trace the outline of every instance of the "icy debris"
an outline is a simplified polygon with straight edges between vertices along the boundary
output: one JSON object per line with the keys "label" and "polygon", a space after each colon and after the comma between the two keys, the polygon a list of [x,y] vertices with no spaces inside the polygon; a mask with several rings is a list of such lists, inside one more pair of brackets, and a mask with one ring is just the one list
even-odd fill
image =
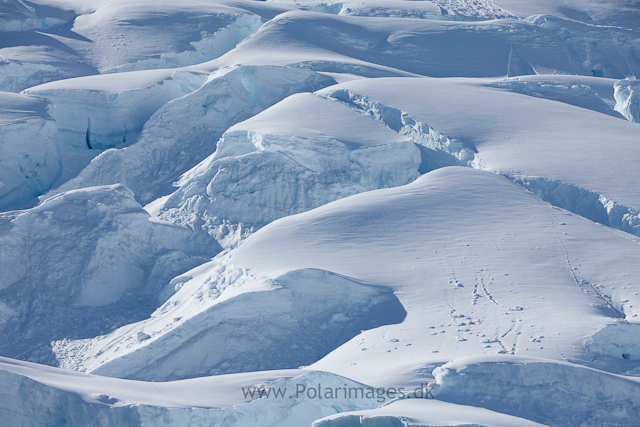
{"label": "icy debris", "polygon": [[[402,306],[388,289],[368,285],[326,271],[309,269],[290,272],[274,279],[256,278],[246,271],[236,267],[223,259],[198,267],[192,279],[183,284],[179,291],[146,320],[93,340],[89,347],[83,342],[76,343],[66,342],[63,347],[56,347],[59,361],[63,365],[102,375],[145,380],[162,381],[225,373],[296,367],[312,363],[364,330],[385,324],[401,322],[406,314]],[[139,335],[143,330],[153,338],[141,340]],[[65,355],[72,355],[74,360],[64,360]]]}
{"label": "icy debris", "polygon": [[[46,84],[25,90],[24,93],[48,98],[53,104],[51,114],[55,120],[60,133],[59,138],[62,143],[76,147],[85,147],[89,149],[105,149],[114,147],[135,138],[141,131],[147,120],[164,104],[194,91],[205,81],[207,74],[168,70],[159,72],[142,72],[112,76],[91,76]],[[133,82],[123,84],[122,81]]]}
{"label": "icy debris", "polygon": [[41,98],[1,92],[0,94],[0,211],[20,206],[48,190],[57,178],[60,171],[60,157],[54,139],[57,130],[54,122],[47,111],[50,106],[49,102]]}
{"label": "icy debris", "polygon": [[640,383],[629,377],[618,376],[574,364],[537,359],[529,359],[517,356],[487,357],[476,356],[453,361],[433,370],[436,381],[432,386],[435,399],[462,404],[472,402],[488,409],[525,418],[552,426],[582,427],[621,426],[633,425],[640,417]]}
{"label": "icy debris", "polygon": [[445,15],[452,15],[461,20],[482,20],[505,19],[517,19],[517,17],[506,10],[496,6],[492,0],[476,0],[472,1],[464,0],[431,0],[443,10]]}
{"label": "icy debris", "polygon": [[616,101],[615,110],[619,112],[630,121],[640,123],[640,80],[634,80],[621,80],[615,83],[614,88],[614,96]]}
{"label": "icy debris", "polygon": [[137,143],[122,150],[108,150],[99,156],[76,178],[61,186],[63,190],[95,185],[122,183],[134,191],[136,198],[144,204],[170,192],[174,181],[184,172],[215,151],[217,140],[228,127],[252,116],[294,93],[315,90],[335,83],[333,79],[314,72],[297,68],[270,66],[240,66],[213,72],[199,89],[188,95],[168,103],[158,110],[147,122]]}
{"label": "icy debris", "polygon": [[308,5],[301,3],[301,9],[317,12],[348,16],[388,17],[393,18],[446,19],[453,16],[443,15],[443,9],[430,2],[408,2],[395,0],[391,1],[387,0],[370,0],[366,2],[348,1],[339,2],[319,3],[312,2]]}

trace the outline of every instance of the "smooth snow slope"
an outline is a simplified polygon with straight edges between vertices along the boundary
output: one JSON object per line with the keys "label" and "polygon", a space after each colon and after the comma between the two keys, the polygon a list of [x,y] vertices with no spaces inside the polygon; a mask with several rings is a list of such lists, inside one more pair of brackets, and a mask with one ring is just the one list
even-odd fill
{"label": "smooth snow slope", "polygon": [[[640,3],[635,0],[366,0],[362,1],[278,0],[6,0],[0,3],[0,143],[0,355],[16,358],[0,360],[0,425],[84,425],[359,426],[635,426],[640,415],[639,269],[640,231],[638,77],[640,73]],[[371,395],[346,396],[349,387]]]}

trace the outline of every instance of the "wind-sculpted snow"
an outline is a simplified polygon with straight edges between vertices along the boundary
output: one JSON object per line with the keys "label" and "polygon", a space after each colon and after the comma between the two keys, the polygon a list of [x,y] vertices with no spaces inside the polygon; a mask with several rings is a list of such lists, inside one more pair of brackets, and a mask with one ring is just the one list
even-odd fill
{"label": "wind-sculpted snow", "polygon": [[3,301],[13,315],[2,326],[1,354],[15,356],[22,353],[22,357],[51,363],[50,344],[51,339],[74,338],[99,333],[152,312],[154,307],[156,289],[166,283],[148,283],[154,268],[160,267],[169,278],[205,261],[201,256],[213,256],[220,248],[214,241],[196,237],[188,230],[168,224],[150,221],[149,216],[134,199],[130,191],[121,185],[89,188],[59,194],[28,210],[0,213],[0,292]]}
{"label": "wind-sculpted snow", "polygon": [[44,99],[8,93],[0,92],[0,210],[6,210],[26,202],[48,190],[57,178],[60,171],[60,165],[61,159],[53,138],[57,130],[55,124],[48,113],[49,103]]}
{"label": "wind-sculpted snow", "polygon": [[[238,63],[257,65],[270,64],[302,66],[319,71],[345,73],[345,65],[364,68],[361,75],[376,77],[414,74],[433,77],[495,77],[525,74],[575,74],[589,76],[620,78],[640,71],[638,35],[633,31],[612,27],[589,26],[575,21],[558,19],[547,16],[533,17],[528,22],[510,19],[483,21],[455,21],[395,18],[354,17],[295,11],[282,14],[261,27],[255,34],[230,52],[207,64],[210,68]],[[618,51],[615,56],[605,54],[614,49]]]}
{"label": "wind-sculpted snow", "polygon": [[430,152],[441,152],[440,158],[443,159],[441,165],[431,165],[428,158],[423,160],[425,164],[421,165],[421,172],[426,172],[447,165],[470,165],[474,159],[475,147],[466,147],[459,141],[453,141],[424,123],[417,121],[406,113],[395,108],[386,106],[371,100],[364,96],[344,89],[332,91],[325,91],[328,97],[344,102],[365,114],[379,121],[392,130],[413,140],[417,146],[426,148],[430,151],[422,150],[423,155],[429,156]]}
{"label": "wind-sculpted snow", "polygon": [[[366,388],[366,385],[330,373],[306,370],[273,371],[220,376],[176,382],[152,383],[136,382],[75,373],[2,358],[0,362],[0,417],[5,427],[68,425],[94,426],[117,425],[137,427],[168,427],[192,425],[215,425],[234,427],[254,427],[258,425],[297,427],[310,424],[316,419],[344,411],[373,408],[380,404],[376,400],[355,396],[344,399],[326,399],[310,398],[302,391],[322,385],[327,388]],[[259,395],[268,391],[268,396]]]}
{"label": "wind-sculpted snow", "polygon": [[[256,274],[276,276],[286,271],[303,268],[318,268],[333,271],[369,283],[391,287],[408,313],[403,323],[365,332],[342,346],[314,365],[320,369],[372,379],[373,366],[415,358],[415,367],[452,358],[461,353],[518,354],[591,362],[583,340],[621,317],[637,323],[639,301],[631,270],[636,268],[632,260],[640,250],[637,239],[614,232],[563,210],[552,208],[506,178],[468,168],[453,167],[432,171],[406,186],[354,195],[308,212],[274,221],[251,236],[232,253],[231,260],[238,266],[251,269]],[[433,305],[433,298],[445,299],[445,305]],[[555,298],[547,298],[547,287],[554,289]],[[499,225],[492,225],[497,215],[501,218]],[[580,318],[580,322],[568,322],[569,318]],[[357,366],[350,365],[357,353]],[[402,242],[403,250],[396,250],[398,242]],[[380,372],[381,382],[388,377]]]}
{"label": "wind-sculpted snow", "polygon": [[163,381],[207,375],[270,369],[292,368],[312,363],[362,331],[385,324],[402,322],[406,312],[388,289],[376,288],[329,272],[318,270],[303,270],[291,272],[271,280],[253,277],[248,271],[240,269],[222,259],[200,267],[185,277],[176,279],[176,294],[146,320],[87,342],[65,342],[54,345],[54,351],[64,367],[110,376],[143,380]]}
{"label": "wind-sculpted snow", "polygon": [[620,112],[628,120],[634,122],[640,122],[640,80],[623,80],[616,82],[615,86],[616,111]]}
{"label": "wind-sculpted snow", "polygon": [[435,370],[436,381],[433,387],[433,394],[436,399],[462,404],[475,404],[496,411],[526,418],[552,426],[604,426],[619,427],[634,425],[640,417],[640,381],[635,378],[614,375],[568,363],[522,358],[472,357],[451,362]]}
{"label": "wind-sculpted snow", "polygon": [[492,0],[495,5],[506,10],[522,19],[535,15],[541,15],[554,16],[591,25],[605,26],[622,28],[636,31],[640,29],[640,9],[636,3],[623,0],[611,0],[604,2],[597,0],[567,0],[560,2],[551,2],[544,0]]}
{"label": "wind-sculpted snow", "polygon": [[[249,2],[234,2],[230,5],[189,0],[178,3],[163,0],[151,0],[95,2],[68,2],[38,1],[28,4],[19,0],[3,3],[8,19],[3,19],[0,29],[4,41],[0,45],[0,90],[18,91],[43,83],[73,77],[104,73],[189,66],[214,59],[224,54],[258,29],[262,23],[261,13],[267,15],[279,12],[279,7],[255,7]],[[244,9],[243,4],[250,9],[257,9],[258,14]]]}
{"label": "wind-sculpted snow", "polygon": [[294,68],[264,66],[260,67],[234,67],[211,74],[202,87],[188,95],[168,103],[161,108],[146,122],[139,140],[132,146],[119,150],[108,150],[99,156],[74,179],[62,186],[63,190],[95,185],[122,183],[134,191],[137,200],[146,203],[170,192],[172,183],[184,172],[215,151],[217,140],[228,127],[261,111],[294,93],[315,90],[335,83],[332,78],[310,71]]}

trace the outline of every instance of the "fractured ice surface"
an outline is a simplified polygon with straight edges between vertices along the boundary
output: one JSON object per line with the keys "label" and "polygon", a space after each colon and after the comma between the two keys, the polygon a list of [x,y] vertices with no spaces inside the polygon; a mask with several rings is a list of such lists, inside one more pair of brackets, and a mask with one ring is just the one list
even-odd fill
{"label": "fractured ice surface", "polygon": [[232,67],[211,74],[201,87],[188,95],[169,102],[152,115],[145,124],[139,139],[134,145],[121,150],[108,150],[99,156],[75,178],[64,185],[62,189],[81,188],[85,186],[121,183],[133,190],[138,200],[147,203],[171,191],[171,185],[177,178],[200,160],[215,151],[217,140],[228,127],[261,111],[293,93],[316,90],[334,83],[333,79],[311,71],[295,68],[266,66],[262,67]]}
{"label": "fractured ice surface", "polygon": [[47,190],[56,180],[61,168],[61,159],[54,138],[57,131],[56,125],[49,114],[50,103],[41,98],[19,95],[10,93],[0,92],[0,210],[5,210],[26,202]]}
{"label": "fractured ice surface", "polygon": [[630,121],[635,122],[640,122],[640,80],[621,80],[615,83],[615,94],[616,104],[615,109],[622,114]]}
{"label": "fractured ice surface", "polygon": [[[135,200],[130,191],[121,185],[81,189],[56,195],[29,210],[0,213],[0,291],[6,304],[15,314],[3,326],[3,353],[16,356],[19,352],[29,352],[31,360],[47,360],[48,356],[38,353],[49,346],[51,339],[58,337],[82,336],[91,330],[98,332],[148,313],[154,298],[144,292],[154,285],[147,283],[154,268],[160,265],[171,276],[181,273],[217,253],[219,247],[213,240],[195,236],[188,230],[173,225],[150,221],[149,216]],[[177,261],[167,262],[166,256],[173,256]]]}

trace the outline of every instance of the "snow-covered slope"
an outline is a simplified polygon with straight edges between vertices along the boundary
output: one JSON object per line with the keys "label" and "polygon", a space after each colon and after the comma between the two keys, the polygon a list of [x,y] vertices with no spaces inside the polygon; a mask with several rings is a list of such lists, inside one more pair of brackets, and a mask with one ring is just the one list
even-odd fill
{"label": "snow-covered slope", "polygon": [[639,76],[640,72],[640,3],[636,0],[330,0],[6,0],[0,3],[0,134],[0,412],[0,426],[176,425],[361,427],[454,426],[637,426],[640,377],[640,179]]}

